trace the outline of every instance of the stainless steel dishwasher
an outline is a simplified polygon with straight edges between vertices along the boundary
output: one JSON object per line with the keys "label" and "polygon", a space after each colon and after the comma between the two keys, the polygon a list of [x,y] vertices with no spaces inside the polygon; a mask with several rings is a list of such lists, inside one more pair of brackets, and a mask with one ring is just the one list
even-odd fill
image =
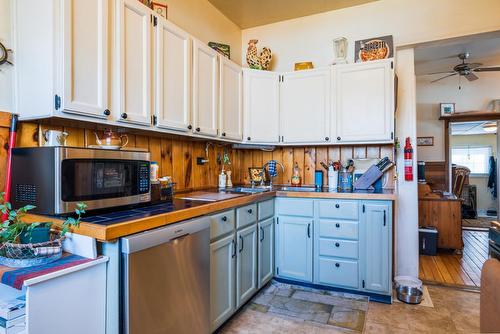
{"label": "stainless steel dishwasher", "polygon": [[133,334],[154,334],[174,333],[178,334],[187,333],[192,334],[209,333],[210,327],[210,270],[209,231],[210,223],[208,218],[203,217],[121,238],[122,266],[122,332]]}

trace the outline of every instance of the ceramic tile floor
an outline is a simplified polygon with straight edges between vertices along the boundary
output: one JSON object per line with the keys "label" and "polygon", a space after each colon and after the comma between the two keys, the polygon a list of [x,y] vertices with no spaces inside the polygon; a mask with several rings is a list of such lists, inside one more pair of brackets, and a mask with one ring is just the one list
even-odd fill
{"label": "ceramic tile floor", "polygon": [[428,288],[434,307],[415,306],[407,305],[402,303],[384,304],[373,302],[368,303],[364,297],[356,297],[352,295],[333,294],[309,290],[306,288],[292,291],[271,285],[267,290],[260,293],[225,325],[221,328],[220,333],[230,334],[277,333],[322,333],[407,333],[479,333],[479,293],[452,288],[430,285]]}

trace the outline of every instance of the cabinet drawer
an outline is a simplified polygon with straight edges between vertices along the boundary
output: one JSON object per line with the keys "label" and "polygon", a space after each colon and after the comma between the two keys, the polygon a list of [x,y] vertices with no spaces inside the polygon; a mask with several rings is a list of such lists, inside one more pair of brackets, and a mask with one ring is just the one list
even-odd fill
{"label": "cabinet drawer", "polygon": [[345,240],[331,239],[319,238],[319,256],[329,256],[347,258],[358,259],[358,242],[356,241]]}
{"label": "cabinet drawer", "polygon": [[328,218],[347,219],[354,220],[358,219],[358,201],[354,200],[330,200],[326,201],[320,201],[318,205],[319,207],[319,216],[322,218]]}
{"label": "cabinet drawer", "polygon": [[355,288],[358,288],[358,262],[356,261],[344,260],[327,258],[323,258],[319,257],[318,279],[318,283]]}
{"label": "cabinet drawer", "polygon": [[319,220],[319,237],[325,237],[358,240],[358,225],[359,225],[357,221],[341,221]]}
{"label": "cabinet drawer", "polygon": [[274,199],[273,199],[257,203],[258,207],[258,220],[261,221],[270,217],[274,216]]}
{"label": "cabinet drawer", "polygon": [[256,204],[253,204],[242,207],[236,209],[236,218],[237,216],[236,224],[236,228],[239,229],[239,228],[244,227],[257,222],[257,206]]}
{"label": "cabinet drawer", "polygon": [[306,217],[313,217],[313,200],[309,199],[279,199],[278,206],[278,214],[281,215],[299,216]]}
{"label": "cabinet drawer", "polygon": [[234,231],[235,227],[235,215],[234,210],[229,210],[210,216],[211,225],[210,226],[210,239],[213,240],[221,236]]}

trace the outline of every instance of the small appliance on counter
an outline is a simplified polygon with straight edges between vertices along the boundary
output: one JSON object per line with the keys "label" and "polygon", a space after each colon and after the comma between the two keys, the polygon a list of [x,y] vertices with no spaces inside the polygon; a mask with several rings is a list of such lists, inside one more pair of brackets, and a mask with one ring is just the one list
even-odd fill
{"label": "small appliance on counter", "polygon": [[85,202],[88,210],[103,209],[149,202],[151,198],[150,187],[150,152],[64,147],[33,147],[31,148],[17,148],[13,150],[12,162],[13,166],[11,192],[11,201],[14,207],[21,207],[29,204],[35,206],[32,212],[41,214],[54,215],[60,215],[72,213],[79,202]]}

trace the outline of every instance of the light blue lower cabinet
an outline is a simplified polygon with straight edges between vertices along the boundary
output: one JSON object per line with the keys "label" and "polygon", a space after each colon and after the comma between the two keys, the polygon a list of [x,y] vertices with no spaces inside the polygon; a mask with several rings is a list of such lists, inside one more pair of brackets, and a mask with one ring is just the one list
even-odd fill
{"label": "light blue lower cabinet", "polygon": [[258,287],[259,289],[264,286],[267,282],[271,280],[274,274],[274,218],[272,217],[258,223]]}
{"label": "light blue lower cabinet", "polygon": [[235,284],[236,272],[235,268],[236,264],[236,247],[234,233],[228,236],[215,242],[210,245],[210,278],[211,314],[211,331],[215,330],[231,316],[236,310]]}
{"label": "light blue lower cabinet", "polygon": [[361,230],[360,237],[360,259],[362,263],[361,272],[364,288],[367,292],[383,294],[390,294],[391,290],[392,262],[392,203],[385,201],[363,201],[360,208],[361,212],[360,217]]}
{"label": "light blue lower cabinet", "polygon": [[353,260],[336,258],[324,257],[320,256],[317,260],[316,277],[315,282],[319,284],[333,285],[338,287],[358,289],[359,287],[359,275],[358,260]]}
{"label": "light blue lower cabinet", "polygon": [[276,255],[276,273],[279,277],[298,280],[306,282],[312,282],[313,275],[313,244],[312,240],[313,232],[313,218],[281,216],[277,216]]}
{"label": "light blue lower cabinet", "polygon": [[257,244],[257,224],[252,225],[240,230],[236,234],[237,253],[236,278],[236,307],[238,308],[248,301],[257,290],[258,286],[257,279],[257,263],[258,259]]}

